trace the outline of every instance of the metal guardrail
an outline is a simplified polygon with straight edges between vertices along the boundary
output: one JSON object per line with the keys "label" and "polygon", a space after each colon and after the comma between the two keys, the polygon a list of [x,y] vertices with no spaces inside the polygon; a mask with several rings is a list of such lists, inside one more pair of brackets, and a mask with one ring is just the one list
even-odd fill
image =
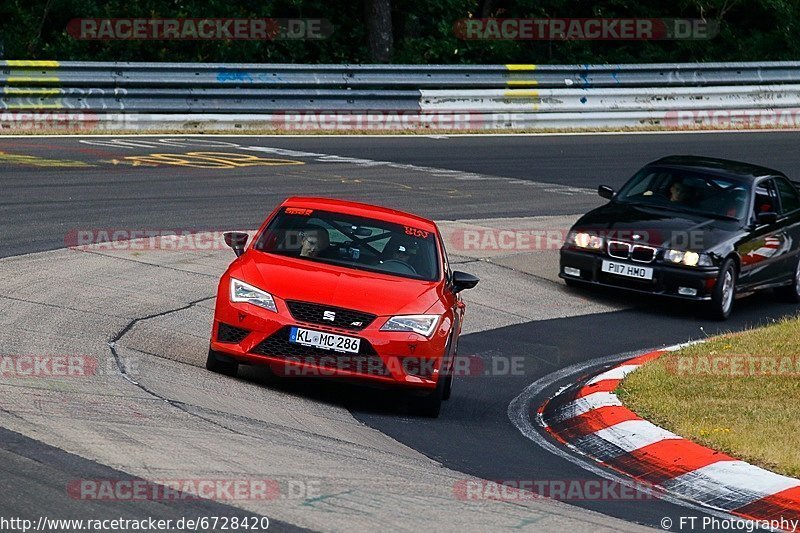
{"label": "metal guardrail", "polygon": [[438,129],[589,128],[735,126],[774,127],[800,125],[800,62],[613,65],[498,65],[476,66],[196,64],[173,63],[120,63],[29,61],[0,61],[0,84],[2,88],[0,126],[6,130],[30,127],[58,127],[61,122],[99,129],[220,129],[250,127],[274,129],[391,129],[424,128]]}

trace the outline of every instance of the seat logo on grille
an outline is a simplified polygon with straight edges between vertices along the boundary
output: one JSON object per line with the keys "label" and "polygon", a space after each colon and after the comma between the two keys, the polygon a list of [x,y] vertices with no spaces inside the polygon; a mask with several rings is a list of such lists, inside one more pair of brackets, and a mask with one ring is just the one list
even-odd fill
{"label": "seat logo on grille", "polygon": [[336,314],[332,311],[324,311],[323,314],[323,320],[331,321],[335,321]]}

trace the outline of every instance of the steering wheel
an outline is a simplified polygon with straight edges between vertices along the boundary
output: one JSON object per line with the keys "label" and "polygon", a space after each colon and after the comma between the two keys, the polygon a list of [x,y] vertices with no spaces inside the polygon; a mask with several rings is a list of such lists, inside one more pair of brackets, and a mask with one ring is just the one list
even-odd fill
{"label": "steering wheel", "polygon": [[383,267],[388,267],[387,270],[396,273],[417,275],[417,273],[413,266],[404,261],[396,259],[392,259],[381,262]]}

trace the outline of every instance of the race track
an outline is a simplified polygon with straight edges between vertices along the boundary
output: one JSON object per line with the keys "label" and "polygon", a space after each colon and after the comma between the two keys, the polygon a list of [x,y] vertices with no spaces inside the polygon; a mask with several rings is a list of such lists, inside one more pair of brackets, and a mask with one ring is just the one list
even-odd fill
{"label": "race track", "polygon": [[[0,345],[2,354],[81,354],[95,358],[109,369],[88,380],[0,379],[0,455],[6,457],[2,484],[27,496],[0,504],[1,514],[37,516],[45,506],[62,516],[248,514],[269,516],[276,528],[325,530],[370,529],[387,523],[414,530],[436,522],[436,529],[511,528],[552,531],[640,530],[642,525],[659,528],[662,517],[677,518],[704,512],[660,499],[603,499],[511,502],[463,501],[453,488],[471,477],[495,480],[595,480],[600,475],[526,437],[509,418],[509,404],[534,381],[548,384],[529,399],[535,407],[571,379],[607,364],[596,360],[752,326],[798,312],[796,306],[776,303],[769,293],[737,301],[731,321],[708,322],[694,308],[603,291],[572,291],[557,280],[557,246],[465,246],[463,231],[546,229],[563,232],[578,215],[602,202],[593,190],[601,182],[618,188],[643,163],[672,153],[745,159],[779,169],[794,179],[800,174],[800,157],[794,151],[800,132],[762,133],[448,137],[182,137],[0,138],[0,170],[5,186],[0,201]],[[413,211],[439,221],[455,268],[477,274],[483,282],[464,296],[469,304],[459,353],[471,357],[482,371],[456,379],[453,395],[436,421],[411,416],[399,396],[342,384],[269,379],[256,369],[245,369],[235,381],[203,371],[216,279],[234,255],[224,248],[160,250],[90,246],[81,239],[115,232],[136,238],[135,230],[190,230],[200,232],[255,228],[278,201],[295,194],[341,197]],[[323,495],[291,499],[183,503],[82,501],[63,489],[72,479],[132,477],[150,479],[255,475],[284,482],[314,479]],[[31,460],[47,465],[49,475],[34,477]],[[513,372],[495,366],[498,362],[518,364]]]}

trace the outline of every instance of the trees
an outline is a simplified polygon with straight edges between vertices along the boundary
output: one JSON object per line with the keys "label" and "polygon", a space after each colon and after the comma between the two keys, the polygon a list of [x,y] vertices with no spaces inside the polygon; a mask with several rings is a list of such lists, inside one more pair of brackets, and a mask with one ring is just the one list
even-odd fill
{"label": "trees", "polygon": [[390,0],[364,0],[364,8],[367,27],[369,47],[372,62],[381,63],[385,63],[390,62],[393,50],[393,30],[391,12],[391,4]]}
{"label": "trees", "polygon": [[[0,3],[0,53],[4,58],[78,60],[249,62],[316,63],[367,63],[371,62],[504,64],[509,63],[590,63],[765,60],[797,59],[800,55],[800,0],[642,0],[633,5],[627,0],[610,0],[600,3],[583,0],[362,0],[358,2],[332,2],[325,0],[236,0],[136,0],[5,0]],[[524,41],[462,40],[454,31],[454,24],[461,19],[490,17],[507,18],[701,18],[720,22],[720,34],[710,40],[656,41]],[[69,21],[78,18],[321,18],[329,21],[334,31],[328,39],[234,40],[157,40],[87,41],[74,39],[66,30]]]}

